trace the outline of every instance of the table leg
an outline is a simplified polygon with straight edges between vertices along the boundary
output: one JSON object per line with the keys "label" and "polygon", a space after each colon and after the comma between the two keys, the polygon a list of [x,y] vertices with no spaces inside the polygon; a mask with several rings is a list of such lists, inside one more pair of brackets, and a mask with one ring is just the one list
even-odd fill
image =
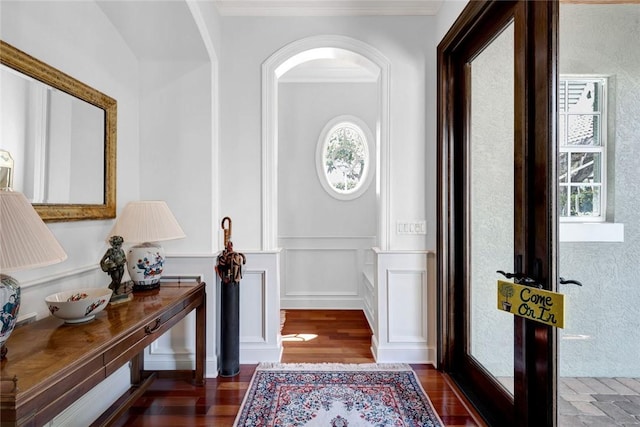
{"label": "table leg", "polygon": [[143,379],[142,376],[142,372],[144,369],[144,350],[143,350],[131,359],[131,384],[136,386],[141,384]]}
{"label": "table leg", "polygon": [[196,341],[195,368],[194,383],[201,386],[205,384],[204,371],[206,351],[206,294],[204,294],[202,304],[196,308]]}

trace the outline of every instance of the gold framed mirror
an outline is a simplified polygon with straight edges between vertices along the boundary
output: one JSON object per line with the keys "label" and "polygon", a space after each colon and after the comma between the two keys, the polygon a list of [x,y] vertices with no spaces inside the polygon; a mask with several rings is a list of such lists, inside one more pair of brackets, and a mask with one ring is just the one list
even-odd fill
{"label": "gold framed mirror", "polygon": [[[3,131],[0,148],[12,152],[14,160],[13,175],[14,190],[25,193],[43,220],[48,222],[105,219],[114,218],[116,210],[116,151],[117,105],[116,100],[35,58],[5,42],[0,40],[0,61],[2,65],[3,103],[14,97],[19,100],[24,94],[24,104],[17,108],[3,104],[1,118]],[[27,110],[26,118],[13,116]],[[4,85],[11,84],[12,79],[19,79],[8,89]]]}

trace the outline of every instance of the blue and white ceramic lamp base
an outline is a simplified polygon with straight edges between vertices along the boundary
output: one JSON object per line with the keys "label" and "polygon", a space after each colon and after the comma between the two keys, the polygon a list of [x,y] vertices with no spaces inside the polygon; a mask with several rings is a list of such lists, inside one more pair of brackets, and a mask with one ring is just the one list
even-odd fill
{"label": "blue and white ceramic lamp base", "polygon": [[163,272],[165,259],[164,251],[162,247],[156,243],[145,243],[133,246],[129,249],[127,257],[127,267],[130,277],[134,284],[133,290],[137,291],[153,289],[160,287],[160,280]]}
{"label": "blue and white ceramic lamp base", "polygon": [[11,276],[0,274],[0,360],[5,357],[7,350],[5,344],[15,327],[17,321],[20,304],[20,288],[18,282]]}

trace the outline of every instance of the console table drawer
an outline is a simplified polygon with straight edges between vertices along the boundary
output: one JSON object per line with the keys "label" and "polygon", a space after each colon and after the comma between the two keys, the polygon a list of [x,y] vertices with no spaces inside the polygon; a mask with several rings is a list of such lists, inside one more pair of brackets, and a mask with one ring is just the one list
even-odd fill
{"label": "console table drawer", "polygon": [[190,301],[203,301],[195,296],[169,309],[160,316],[140,327],[122,340],[115,346],[109,350],[104,355],[104,362],[107,376],[114,372],[130,360],[140,352],[140,348],[145,348],[186,316],[195,306],[191,307]]}

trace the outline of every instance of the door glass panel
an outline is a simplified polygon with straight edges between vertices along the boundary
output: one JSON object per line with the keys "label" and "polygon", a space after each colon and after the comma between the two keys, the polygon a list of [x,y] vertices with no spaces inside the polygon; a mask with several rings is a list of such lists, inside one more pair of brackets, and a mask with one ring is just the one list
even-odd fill
{"label": "door glass panel", "polygon": [[514,261],[514,31],[512,23],[471,62],[471,131],[469,152],[470,224],[469,242],[470,246],[470,337],[467,352],[512,393],[514,366],[514,339],[513,316],[497,309],[496,270],[513,271]]}
{"label": "door glass panel", "polygon": [[[579,154],[559,155],[558,173],[559,187],[558,214],[573,217],[559,220],[558,276],[580,281],[583,285],[559,284],[558,291],[566,295],[566,328],[558,330],[558,426],[604,425],[611,426],[640,424],[640,287],[638,283],[640,256],[640,208],[638,162],[640,155],[640,101],[638,97],[640,77],[640,55],[629,55],[629,40],[640,40],[640,4],[608,2],[600,4],[584,4],[560,2],[558,73],[574,83],[559,87],[558,98],[567,102],[558,106],[559,115],[568,110],[567,143],[571,152],[584,148]],[[605,206],[605,223],[581,223],[576,221],[598,214],[600,205]],[[601,83],[585,83],[586,76],[605,78]],[[559,122],[559,139],[562,146],[563,122]],[[594,152],[601,146],[604,151]]]}

